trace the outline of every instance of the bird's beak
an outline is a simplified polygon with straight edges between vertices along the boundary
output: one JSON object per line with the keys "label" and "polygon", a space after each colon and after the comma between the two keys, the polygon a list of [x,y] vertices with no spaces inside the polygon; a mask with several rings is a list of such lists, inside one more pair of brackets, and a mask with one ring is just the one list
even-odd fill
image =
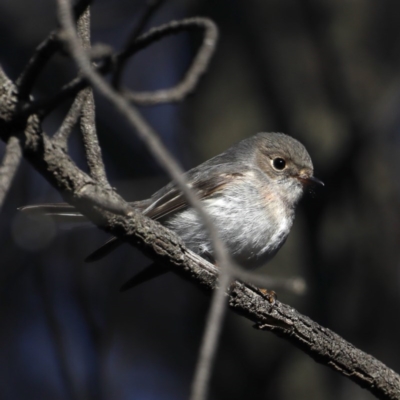
{"label": "bird's beak", "polygon": [[325,186],[325,184],[319,179],[313,176],[312,176],[308,178],[308,182],[312,184],[323,186]]}
{"label": "bird's beak", "polygon": [[316,185],[325,186],[323,182],[317,178],[313,176],[305,177],[307,176],[299,176],[298,178],[302,183],[304,185]]}

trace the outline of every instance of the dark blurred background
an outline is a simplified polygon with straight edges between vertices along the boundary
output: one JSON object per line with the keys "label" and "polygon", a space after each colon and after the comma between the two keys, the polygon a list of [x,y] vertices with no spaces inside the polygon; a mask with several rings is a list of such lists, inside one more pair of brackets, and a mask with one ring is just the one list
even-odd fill
{"label": "dark blurred background", "polygon": [[[301,0],[199,1],[167,1],[154,17],[151,26],[179,18],[199,15],[211,17],[220,28],[220,42],[209,71],[194,94],[182,104],[142,109],[146,117],[185,168],[193,167],[239,140],[260,131],[284,131],[305,143],[315,163],[315,174],[326,183],[325,189],[303,199],[291,236],[276,258],[261,272],[275,276],[303,276],[308,283],[308,293],[301,298],[282,291],[280,298],[399,372],[400,242],[399,193],[400,143],[400,4],[397,0],[367,1]],[[63,228],[50,221],[26,221],[15,209],[21,205],[62,200],[58,194],[24,161],[1,213],[0,324],[0,398],[5,399],[187,399],[210,298],[172,273],[122,295],[117,290],[124,281],[149,263],[137,250],[125,245],[104,261],[87,265],[82,260],[108,237],[93,227]],[[252,328],[251,322],[229,312],[225,321],[210,391],[210,399],[373,399],[371,395],[342,376],[317,363],[285,341]],[[97,97],[97,116],[100,139],[111,183],[129,200],[145,198],[168,181],[166,176],[128,126],[107,102]],[[0,61],[10,77],[16,78],[39,42],[56,26],[55,1],[4,0],[0,2]],[[195,35],[184,34],[155,43],[132,60],[124,77],[126,85],[137,90],[167,87],[177,82],[188,66],[199,42]],[[143,11],[143,0],[100,0],[93,4],[93,41],[106,42],[118,50]],[[49,95],[76,74],[71,61],[57,55],[43,74],[34,91],[37,98]],[[67,109],[67,103],[45,119],[45,131],[54,133]],[[82,146],[77,135],[71,141],[71,154],[78,164],[84,166]]]}

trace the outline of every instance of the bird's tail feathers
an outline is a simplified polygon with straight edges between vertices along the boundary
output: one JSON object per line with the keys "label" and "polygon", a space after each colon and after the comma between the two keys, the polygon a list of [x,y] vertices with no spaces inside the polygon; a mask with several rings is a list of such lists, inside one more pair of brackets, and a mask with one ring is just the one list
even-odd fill
{"label": "bird's tail feathers", "polygon": [[83,215],[72,206],[67,203],[47,203],[45,204],[40,204],[24,206],[18,208],[18,210],[29,216],[48,216],[57,222],[83,222],[87,220]]}

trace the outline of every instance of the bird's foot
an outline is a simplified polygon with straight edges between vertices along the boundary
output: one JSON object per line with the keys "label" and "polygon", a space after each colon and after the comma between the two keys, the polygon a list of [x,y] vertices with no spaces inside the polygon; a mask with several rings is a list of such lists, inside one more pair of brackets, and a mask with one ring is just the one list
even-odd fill
{"label": "bird's foot", "polygon": [[263,288],[258,288],[258,292],[261,293],[262,297],[267,300],[270,304],[274,304],[278,297],[276,292],[272,290],[270,290]]}

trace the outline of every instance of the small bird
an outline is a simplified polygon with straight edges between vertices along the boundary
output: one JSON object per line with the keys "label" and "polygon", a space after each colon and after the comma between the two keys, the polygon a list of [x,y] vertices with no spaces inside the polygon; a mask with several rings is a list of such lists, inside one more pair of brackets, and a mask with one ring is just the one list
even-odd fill
{"label": "small bird", "polygon": [[[283,133],[259,133],[241,141],[222,153],[186,172],[186,180],[190,188],[195,191],[216,227],[220,236],[234,260],[245,269],[252,269],[262,266],[276,254],[288,237],[295,215],[295,207],[302,196],[306,186],[311,184],[324,185],[321,181],[313,176],[313,164],[305,147],[297,140]],[[148,199],[130,204],[145,215],[156,220],[178,234],[189,249],[214,263],[213,246],[197,212],[189,206],[186,199],[175,183],[171,182]],[[66,203],[28,206],[19,209],[25,212],[46,214],[64,220],[83,218],[82,214]],[[89,256],[85,261],[95,261],[110,253],[123,242],[115,236]],[[121,288],[126,289],[164,272],[161,267],[154,265],[143,271]]]}

